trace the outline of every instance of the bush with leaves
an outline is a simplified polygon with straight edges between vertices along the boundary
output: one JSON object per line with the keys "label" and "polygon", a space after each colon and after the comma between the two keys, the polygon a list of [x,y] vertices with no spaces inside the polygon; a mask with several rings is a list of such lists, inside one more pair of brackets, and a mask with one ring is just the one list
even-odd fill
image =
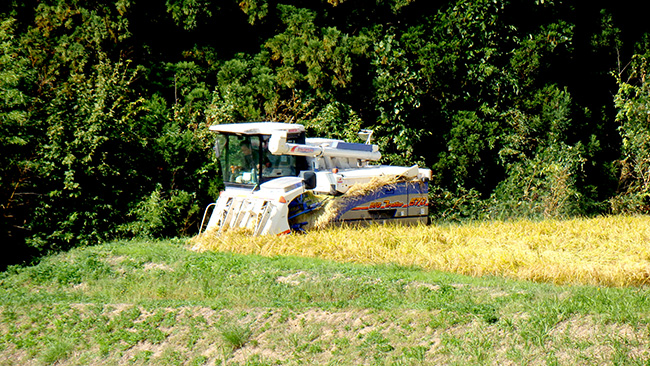
{"label": "bush with leaves", "polygon": [[67,89],[61,89],[47,107],[47,139],[38,153],[38,175],[46,190],[42,193],[39,204],[35,209],[31,229],[37,234],[30,239],[32,246],[46,248],[56,244],[64,248],[95,243],[110,237],[115,224],[121,220],[121,214],[133,193],[129,186],[136,187],[141,178],[136,161],[146,154],[146,140],[142,138],[136,117],[142,111],[142,102],[136,98],[128,98],[131,93],[129,88],[135,73],[128,68],[128,63],[112,63],[102,60],[91,73],[74,75]]}
{"label": "bush with leaves", "polygon": [[34,160],[39,140],[42,135],[40,123],[32,118],[31,98],[29,94],[29,83],[36,78],[36,74],[30,66],[29,56],[22,51],[15,33],[15,18],[0,19],[0,185],[0,232],[5,233],[0,239],[15,251],[22,247],[26,236],[29,235],[26,229],[26,219],[30,214],[35,197],[34,184],[36,166]]}
{"label": "bush with leaves", "polygon": [[505,116],[511,132],[503,137],[503,148],[498,152],[506,170],[507,177],[499,183],[492,196],[493,204],[490,210],[492,215],[497,218],[520,217],[561,218],[585,213],[586,199],[582,193],[580,183],[583,178],[583,167],[586,161],[584,145],[580,142],[570,144],[572,98],[567,91],[550,85],[536,93],[528,104],[528,111],[514,110]]}
{"label": "bush with leaves", "polygon": [[[650,104],[650,83],[647,79],[650,55],[645,47],[645,53],[635,55],[633,61],[629,80],[623,81],[619,75],[618,79],[619,89],[615,97],[615,102],[618,112],[616,119],[620,124],[619,130],[622,140],[622,158],[618,161],[619,175],[619,193],[611,199],[612,210],[616,213],[650,213],[650,112],[648,108]],[[650,37],[647,37],[643,45],[647,46],[650,42]]]}

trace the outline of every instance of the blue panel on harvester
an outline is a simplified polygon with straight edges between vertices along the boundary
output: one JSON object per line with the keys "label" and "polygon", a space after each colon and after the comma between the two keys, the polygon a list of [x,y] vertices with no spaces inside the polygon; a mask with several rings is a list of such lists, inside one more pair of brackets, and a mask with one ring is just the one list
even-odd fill
{"label": "blue panel on harvester", "polygon": [[337,141],[332,144],[332,148],[349,150],[362,151],[372,152],[373,146],[368,144],[358,143],[351,143],[339,141]]}

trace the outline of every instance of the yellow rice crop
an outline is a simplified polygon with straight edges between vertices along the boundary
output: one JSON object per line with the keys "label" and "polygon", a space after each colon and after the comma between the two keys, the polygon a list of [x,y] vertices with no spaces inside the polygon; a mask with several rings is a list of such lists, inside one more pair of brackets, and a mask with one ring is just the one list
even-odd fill
{"label": "yellow rice crop", "polygon": [[323,258],[338,261],[373,264],[390,263],[419,266],[425,269],[447,271],[475,276],[496,275],[517,279],[564,284],[587,284],[609,286],[641,286],[650,284],[650,216],[612,216],[588,219],[503,222],[488,222],[458,225],[404,227],[400,226],[373,226],[353,228],[332,228],[312,231],[304,235],[250,237],[236,232],[193,239],[196,249],[203,250],[227,251],[268,256],[286,255]]}

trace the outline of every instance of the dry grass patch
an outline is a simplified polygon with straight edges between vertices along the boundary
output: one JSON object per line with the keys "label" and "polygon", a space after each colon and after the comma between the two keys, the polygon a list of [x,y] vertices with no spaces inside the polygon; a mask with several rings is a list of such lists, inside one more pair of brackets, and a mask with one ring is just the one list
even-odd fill
{"label": "dry grass patch", "polygon": [[287,256],[314,257],[339,261],[369,264],[392,263],[408,266],[413,265],[432,270],[440,270],[476,276],[497,275],[518,279],[561,284],[586,284],[610,286],[641,286],[649,284],[650,280],[650,216],[612,216],[588,219],[503,222],[487,222],[459,225],[403,227],[385,226],[374,226],[355,228],[332,228],[301,235],[252,237],[236,233],[226,233],[219,236],[205,236],[193,239],[194,247],[199,250],[225,251],[268,256]]}

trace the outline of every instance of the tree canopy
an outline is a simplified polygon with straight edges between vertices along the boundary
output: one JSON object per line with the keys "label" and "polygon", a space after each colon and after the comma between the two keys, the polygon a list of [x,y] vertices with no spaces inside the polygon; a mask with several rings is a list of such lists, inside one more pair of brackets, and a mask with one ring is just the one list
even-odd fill
{"label": "tree canopy", "polygon": [[257,0],[230,1],[176,0],[154,3],[137,0],[88,1],[68,0],[7,0],[0,7],[0,224],[5,243],[47,251],[88,245],[124,236],[164,237],[195,234],[203,206],[215,198],[221,186],[207,126],[217,123],[272,120],[305,124],[311,135],[353,139],[359,128],[373,129],[386,163],[403,165],[417,163],[434,170],[430,201],[434,220],[566,217],[612,213],[647,213],[650,209],[650,126],[647,107],[650,96],[647,79],[650,30],[639,11],[625,2],[567,2],[556,0],[466,0],[431,2],[420,0],[303,1]]}

